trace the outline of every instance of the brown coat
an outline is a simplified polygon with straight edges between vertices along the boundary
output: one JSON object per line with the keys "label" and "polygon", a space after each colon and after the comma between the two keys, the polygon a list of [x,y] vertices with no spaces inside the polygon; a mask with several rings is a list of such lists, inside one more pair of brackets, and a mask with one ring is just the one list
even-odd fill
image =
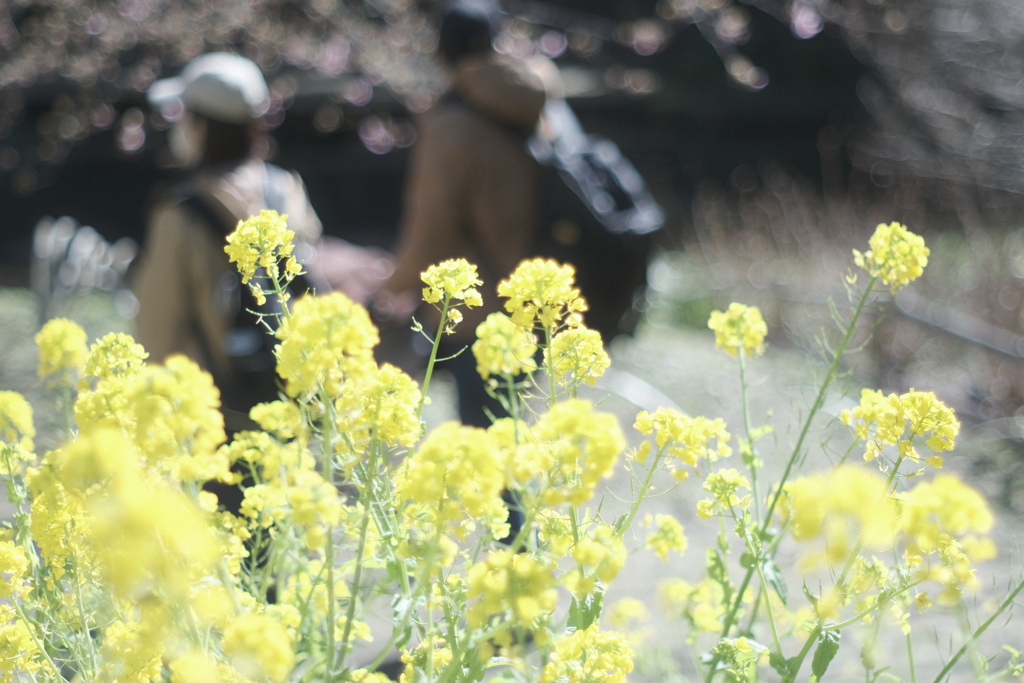
{"label": "brown coat", "polygon": [[[195,179],[196,186],[213,210],[222,216],[223,225],[208,226],[202,218],[173,200],[158,205],[150,216],[143,256],[133,284],[140,305],[135,324],[136,338],[150,354],[149,362],[160,363],[170,354],[183,353],[214,373],[226,371],[229,366],[223,346],[224,336],[235,316],[239,298],[223,286],[232,281],[224,276],[235,271],[224,251],[225,226],[259,213],[266,206],[263,196],[265,166],[260,160],[253,159],[220,173],[203,173]],[[279,188],[288,209],[288,225],[296,234],[296,242],[310,242],[320,236],[321,224],[307,197],[303,183],[296,173],[287,175],[287,187]]]}
{"label": "brown coat", "polygon": [[455,335],[458,340],[473,339],[476,326],[489,313],[500,309],[495,288],[527,256],[536,221],[537,166],[524,149],[525,136],[536,126],[545,101],[544,82],[522,61],[497,55],[471,57],[460,62],[453,79],[453,90],[463,102],[446,97],[421,117],[406,190],[405,213],[396,255],[396,269],[386,288],[393,293],[422,289],[421,273],[429,266],[449,258],[464,258],[477,265],[483,282],[484,306],[467,312]]}

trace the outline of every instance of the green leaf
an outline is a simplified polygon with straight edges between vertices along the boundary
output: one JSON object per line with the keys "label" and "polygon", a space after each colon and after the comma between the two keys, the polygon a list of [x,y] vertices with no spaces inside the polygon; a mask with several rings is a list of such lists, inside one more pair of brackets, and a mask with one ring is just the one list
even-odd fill
{"label": "green leaf", "polygon": [[840,632],[836,630],[823,630],[819,638],[819,642],[814,654],[811,664],[812,674],[816,676],[820,680],[838,651],[839,647]]}
{"label": "green leaf", "polygon": [[615,520],[613,524],[613,528],[616,534],[622,531],[622,527],[623,527],[628,517],[628,513],[624,513]]}
{"label": "green leaf", "polygon": [[580,601],[575,596],[570,606],[569,615],[567,626],[574,629],[586,629],[597,620],[600,616],[603,605],[603,586],[598,582],[593,592]]}
{"label": "green leaf", "polygon": [[754,556],[749,553],[743,553],[739,559],[739,563],[742,568],[747,569],[752,569],[755,565],[755,560]]}
{"label": "green leaf", "polygon": [[772,651],[769,656],[769,664],[785,681],[790,675],[791,665],[793,662],[792,658],[788,659],[786,658],[780,653]]}
{"label": "green leaf", "polygon": [[783,605],[787,605],[788,597],[788,588],[783,574],[778,564],[771,558],[766,558],[762,564],[762,571],[766,580],[775,590]]}

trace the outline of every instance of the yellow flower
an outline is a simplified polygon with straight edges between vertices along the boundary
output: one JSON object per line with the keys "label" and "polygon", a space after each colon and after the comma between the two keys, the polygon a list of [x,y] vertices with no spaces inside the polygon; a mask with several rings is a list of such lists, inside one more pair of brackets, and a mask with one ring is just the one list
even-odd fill
{"label": "yellow flower", "polygon": [[897,514],[893,500],[889,498],[885,482],[879,475],[858,467],[845,465],[827,473],[797,478],[786,484],[784,494],[779,500],[778,510],[783,522],[792,522],[792,538],[803,543],[824,537],[825,551],[806,554],[803,564],[807,567],[825,563],[835,566],[845,561],[859,540],[868,549],[885,550],[893,544],[898,528]]}
{"label": "yellow flower", "polygon": [[[242,283],[247,284],[256,274],[257,269],[263,267],[276,272],[278,261],[291,255],[294,247],[293,241],[294,235],[293,231],[287,229],[287,215],[280,215],[274,210],[262,210],[260,214],[239,222],[235,230],[227,236],[227,245],[223,250],[228,254],[230,262],[235,263],[242,277]],[[259,301],[262,296],[262,288],[253,287],[253,292]],[[294,272],[294,268],[288,268],[288,272]]]}
{"label": "yellow flower", "polygon": [[[912,390],[901,395],[891,394],[886,397],[880,392],[863,388],[860,405],[852,410],[844,410],[840,416],[842,423],[853,426],[858,438],[868,441],[864,460],[871,460],[880,457],[884,448],[888,446],[897,446],[900,456],[916,463],[920,458],[912,439],[923,439],[929,448],[935,452],[952,450],[960,425],[953,411],[934,396],[933,392],[920,392]],[[941,468],[942,456],[931,456],[925,459],[932,467]]]}
{"label": "yellow flower", "polygon": [[507,316],[499,312],[491,313],[477,328],[476,333],[478,338],[472,346],[472,351],[476,359],[478,372],[484,380],[493,375],[505,377],[536,370],[536,365],[533,359],[538,347],[532,332],[515,323]]}
{"label": "yellow flower", "polygon": [[662,560],[666,560],[670,551],[678,552],[681,556],[685,551],[688,544],[683,527],[672,515],[658,514],[652,519],[649,514],[645,519],[644,525],[649,527],[653,521],[655,528],[646,538],[646,547],[651,550]]}
{"label": "yellow flower", "polygon": [[534,628],[538,619],[554,610],[556,601],[555,580],[550,565],[525,553],[518,553],[505,549],[489,554],[485,560],[470,567],[467,573],[468,588],[467,599],[480,598],[467,610],[467,617],[470,628],[477,629],[483,627],[493,615],[507,614],[509,626],[529,629]]}
{"label": "yellow flower", "polygon": [[704,490],[713,494],[711,499],[700,501],[698,505],[698,515],[703,518],[708,518],[718,509],[724,510],[736,507],[746,507],[749,503],[749,496],[740,497],[735,494],[741,488],[750,489],[749,481],[734,468],[728,468],[709,474],[703,485]]}
{"label": "yellow flower", "polygon": [[116,620],[104,627],[102,644],[100,651],[102,658],[98,679],[128,683],[145,683],[160,681],[162,670],[162,660],[165,650],[163,641],[166,622],[161,610],[156,610],[157,613],[141,621],[127,621]]}
{"label": "yellow flower", "polygon": [[[438,679],[440,674],[451,661],[453,655],[449,649],[443,646],[443,640],[436,638],[433,642],[425,640],[410,652],[402,652],[401,661],[407,665],[400,677],[399,683],[423,683],[427,678],[428,671],[432,671],[434,680]],[[362,683],[358,680],[353,683]],[[377,683],[368,681],[365,683]]]}
{"label": "yellow flower", "polygon": [[372,433],[381,443],[407,446],[411,446],[420,438],[421,424],[417,416],[417,410],[421,395],[418,385],[405,373],[388,363],[345,384],[341,397],[336,401],[337,423],[340,431],[347,434],[356,452],[361,454]]}
{"label": "yellow flower", "polygon": [[379,341],[378,331],[372,323],[366,310],[340,292],[322,296],[304,296],[295,303],[291,315],[285,319],[276,334],[281,341],[278,352],[278,373],[285,381],[285,389],[289,396],[298,397],[314,396],[322,389],[332,398],[340,395],[343,383],[350,377],[368,373],[376,366],[373,360],[373,349]]}
{"label": "yellow flower", "polygon": [[584,382],[593,386],[597,378],[601,377],[610,365],[610,360],[604,349],[600,334],[596,331],[581,326],[563,331],[554,336],[549,347],[545,348],[544,355],[545,367],[552,368],[554,376],[561,384],[572,391]]}
{"label": "yellow flower", "polygon": [[737,355],[741,347],[747,356],[758,356],[764,352],[764,339],[767,333],[767,327],[758,308],[733,302],[724,313],[717,310],[712,312],[707,326],[715,332],[716,345],[731,355]]}
{"label": "yellow flower", "polygon": [[482,429],[464,426],[452,421],[441,425],[430,433],[412,456],[408,458],[396,476],[396,495],[436,508],[441,519],[457,523],[477,519],[489,525],[495,534],[499,531],[498,526],[506,524],[507,510],[500,496],[505,483],[502,464],[499,460],[500,448],[492,436]]}
{"label": "yellow flower", "polygon": [[568,683],[625,683],[626,674],[633,670],[633,652],[622,635],[614,632],[601,632],[595,623],[586,629],[581,629],[555,639],[555,648],[542,672],[541,683],[554,683],[558,681]]}
{"label": "yellow flower", "polygon": [[619,455],[626,445],[614,415],[596,412],[590,402],[578,399],[571,399],[556,405],[539,419],[531,432],[538,442],[530,448],[536,452],[530,456],[538,465],[546,460],[546,484],[542,495],[545,505],[553,506],[566,502],[575,505],[581,505],[591,498],[600,479],[610,477]]}
{"label": "yellow flower", "polygon": [[85,374],[102,380],[106,378],[134,374],[145,364],[145,360],[149,354],[129,335],[121,333],[109,333],[90,346],[88,359],[85,364]]}
{"label": "yellow flower", "polygon": [[621,630],[634,629],[637,624],[650,620],[650,612],[644,602],[633,598],[621,598],[612,605],[608,616],[611,624],[617,629]]}
{"label": "yellow flower", "polygon": [[911,232],[897,221],[889,224],[879,224],[869,241],[870,250],[863,253],[853,249],[855,264],[862,268],[872,276],[880,278],[884,284],[889,285],[893,293],[920,276],[928,262],[929,250],[925,245],[923,238]]}
{"label": "yellow flower", "polygon": [[38,649],[31,628],[25,621],[18,617],[15,609],[11,604],[0,603],[0,681],[18,681],[24,675],[33,680],[43,679],[42,675],[36,677],[36,673],[46,665]]}
{"label": "yellow flower", "polygon": [[30,590],[23,580],[29,569],[29,559],[24,550],[11,541],[0,541],[0,587],[0,599],[8,599],[15,596],[22,597]]}
{"label": "yellow flower", "polygon": [[579,598],[592,593],[596,586],[595,580],[608,584],[617,576],[626,559],[626,552],[622,542],[610,525],[604,524],[595,524],[572,548],[571,555],[582,571],[567,573],[564,578],[565,585]]}
{"label": "yellow flower", "polygon": [[575,269],[570,265],[562,265],[553,260],[538,258],[522,262],[512,274],[498,285],[498,295],[509,299],[504,305],[515,323],[533,329],[535,319],[539,320],[542,327],[553,330],[559,322],[573,328],[582,323],[580,313],[588,309],[585,302],[580,296],[579,290],[574,288]]}
{"label": "yellow flower", "polygon": [[[719,418],[712,420],[702,417],[692,418],[674,409],[661,407],[653,415],[644,410],[638,414],[634,426],[641,434],[655,436],[655,443],[660,449],[665,448],[667,452],[681,463],[694,467],[702,457],[712,464],[721,458],[730,456],[732,451],[728,444],[731,437],[726,428],[725,422]],[[670,463],[669,467],[674,477],[682,482],[687,476],[686,470],[675,470],[675,463]],[[637,452],[636,459],[643,463],[650,451],[649,442],[644,441],[648,445]],[[713,438],[715,442],[714,447],[710,444]]]}
{"label": "yellow flower", "polygon": [[688,642],[693,642],[698,632],[720,632],[722,627],[721,621],[725,614],[726,608],[722,586],[707,576],[701,582],[694,586],[681,579],[670,579],[662,581],[658,587],[658,595],[663,609],[670,615],[679,615],[686,619],[693,628],[687,638]]}
{"label": "yellow flower", "polygon": [[285,627],[269,616],[261,614],[247,614],[234,619],[224,632],[223,641],[224,652],[230,659],[234,667],[247,678],[257,680],[265,677],[278,683],[287,679],[294,665],[294,655],[291,642]]}
{"label": "yellow flower", "polygon": [[48,321],[34,338],[39,350],[38,376],[44,378],[59,375],[58,382],[66,380],[66,376],[72,373],[79,373],[84,369],[88,352],[86,346],[87,338],[85,332],[76,322],[63,318],[55,318]]}
{"label": "yellow flower", "polygon": [[437,304],[448,298],[455,301],[462,301],[469,307],[482,306],[482,299],[476,287],[483,284],[477,273],[477,267],[462,258],[447,260],[431,266],[420,277],[427,286],[423,290],[423,300],[431,304]]}
{"label": "yellow flower", "polygon": [[[31,406],[19,393],[11,391],[0,391],[0,443],[11,448],[14,453],[22,459],[29,460],[33,449],[33,438],[36,434],[33,422],[33,412]],[[11,475],[16,472],[4,472],[4,474]]]}

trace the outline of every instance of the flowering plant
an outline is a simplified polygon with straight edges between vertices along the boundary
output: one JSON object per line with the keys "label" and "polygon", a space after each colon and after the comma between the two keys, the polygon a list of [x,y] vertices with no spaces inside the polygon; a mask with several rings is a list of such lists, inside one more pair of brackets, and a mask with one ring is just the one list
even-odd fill
{"label": "flowering plant", "polygon": [[[739,585],[730,578],[727,534],[708,553],[708,578],[694,587],[676,580],[665,592],[697,635],[717,634],[704,660],[706,679],[749,680],[766,664],[793,681],[813,647],[812,675],[820,677],[835,654],[837,632],[887,610],[905,622],[907,604],[928,605],[923,586],[935,586],[937,601],[955,601],[976,583],[972,562],[991,555],[991,514],[979,495],[950,475],[904,486],[922,467],[918,449],[949,451],[959,427],[951,411],[929,393],[889,396],[866,391],[861,405],[842,416],[864,443],[865,465],[842,464],[830,472],[792,478],[809,427],[878,276],[873,274],[780,480],[767,487],[758,478],[762,463],[748,414],[738,445],[744,469],[714,467],[734,450],[725,423],[667,408],[637,414],[631,449],[615,417],[577,395],[610,365],[599,335],[584,326],[585,303],[573,285],[573,267],[539,259],[524,262],[499,288],[509,314],[493,313],[479,328],[472,348],[481,377],[508,413],[485,430],[448,422],[425,434],[420,416],[426,392],[401,370],[373,360],[378,335],[365,310],[340,294],[302,298],[281,310],[276,330],[280,399],[251,409],[258,429],[226,435],[212,378],[183,356],[148,366],[145,350],[127,335],[108,335],[86,348],[84,335],[68,320],[51,320],[39,335],[41,372],[64,396],[68,438],[60,448],[36,457],[31,407],[18,393],[0,391],[0,465],[16,515],[0,537],[0,681],[346,681],[380,683],[385,660],[400,651],[403,683],[471,683],[498,667],[517,680],[545,683],[619,683],[634,666],[628,636],[601,627],[605,590],[627,561],[627,537],[648,493],[700,479],[706,496],[695,509],[699,517],[729,520],[743,550]],[[239,226],[226,248],[251,286],[285,304],[287,282],[296,274],[282,217],[265,212]],[[424,385],[429,381],[440,335],[460,323],[457,305],[480,305],[475,267],[456,259],[425,271],[424,299],[443,311]],[[800,608],[788,601],[775,551],[787,536],[805,547],[802,568],[828,567],[835,580]],[[711,319],[722,346],[744,363],[763,349],[766,327],[757,310],[735,306]],[[688,541],[678,518],[645,514],[646,547],[660,558],[687,550]],[[634,480],[635,495],[617,520],[603,518],[599,487],[623,462]],[[241,504],[230,510],[203,482],[240,487]],[[624,602],[609,612],[613,623],[631,611]],[[770,646],[758,643],[764,621],[770,628]],[[379,642],[370,622],[388,623]],[[925,455],[926,466],[941,467],[941,457]],[[894,558],[887,565],[872,554],[886,551]],[[803,642],[790,657],[789,637]]]}

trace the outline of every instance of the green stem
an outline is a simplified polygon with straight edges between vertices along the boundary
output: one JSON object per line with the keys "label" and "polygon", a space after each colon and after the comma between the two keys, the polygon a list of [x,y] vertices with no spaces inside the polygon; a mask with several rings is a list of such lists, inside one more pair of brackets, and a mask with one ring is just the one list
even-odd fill
{"label": "green stem", "polygon": [[[335,605],[334,558],[334,525],[327,525],[326,533],[325,562],[328,600],[326,618],[327,640],[325,668],[326,672],[326,683],[334,683]],[[334,433],[335,425],[334,405],[321,387],[320,395],[326,411],[326,416],[322,426],[324,432],[322,444],[323,459],[322,468],[322,476],[330,485],[334,486]]]}
{"label": "green stem", "polygon": [[27,630],[30,635],[37,650],[43,656],[45,660],[52,669],[58,680],[64,681],[66,680],[62,675],[59,668],[52,660],[42,641],[32,626],[40,627],[37,621],[28,619],[18,599],[12,597],[11,602],[19,618],[28,626]]}
{"label": "green stem", "polygon": [[990,617],[973,632],[968,639],[944,667],[934,679],[934,683],[941,683],[952,668],[974,643],[991,625],[1002,613],[1012,605],[1017,595],[1024,587],[1024,580],[1022,580]]}
{"label": "green stem", "polygon": [[[859,301],[846,329],[808,415],[804,422],[796,444],[788,460],[782,476],[761,523],[759,537],[763,537],[771,521],[772,514],[784,490],[784,485],[788,480],[794,465],[800,454],[811,425],[824,403],[827,390],[833,380],[842,357],[853,336],[856,324],[867,302],[877,278],[872,276]],[[753,576],[755,569],[751,567],[746,574],[723,624],[721,638],[726,637],[733,625],[740,606],[742,597]],[[716,654],[709,667],[705,682],[710,683],[716,672],[716,666],[720,659]]]}
{"label": "green stem", "polygon": [[917,683],[917,679],[916,670],[913,653],[912,637],[910,633],[907,633],[905,637],[906,638],[908,659],[911,683]]}
{"label": "green stem", "polygon": [[554,369],[554,356],[551,350],[553,332],[550,326],[544,326],[546,345],[547,366],[546,369],[549,381],[549,409],[554,407],[556,402],[556,379]]}
{"label": "green stem", "polygon": [[748,390],[746,378],[746,357],[744,349],[741,344],[738,352],[740,375],[742,413],[750,461],[746,463],[751,476],[751,490],[755,508],[755,521],[759,526],[761,522],[761,504],[758,489],[757,470],[756,463],[757,459],[754,449],[754,442],[751,436],[751,430],[749,410]]}
{"label": "green stem", "polygon": [[418,420],[420,420],[424,403],[425,403],[441,339],[444,332],[447,315],[450,306],[451,296],[446,293],[441,311],[441,320],[435,335],[423,382],[421,389],[421,396],[416,415]]}
{"label": "green stem", "polygon": [[629,527],[632,521],[635,517],[646,494],[649,489],[650,483],[657,468],[657,466],[664,453],[664,446],[656,453],[637,497],[634,501],[630,510],[617,533],[617,537],[621,538]]}
{"label": "green stem", "polygon": [[757,572],[766,609],[775,647],[775,651],[781,656],[782,654],[782,648],[770,599],[767,582],[764,576],[761,562],[757,556],[756,550],[753,546],[753,540],[749,534],[746,537],[748,550],[751,555]]}

